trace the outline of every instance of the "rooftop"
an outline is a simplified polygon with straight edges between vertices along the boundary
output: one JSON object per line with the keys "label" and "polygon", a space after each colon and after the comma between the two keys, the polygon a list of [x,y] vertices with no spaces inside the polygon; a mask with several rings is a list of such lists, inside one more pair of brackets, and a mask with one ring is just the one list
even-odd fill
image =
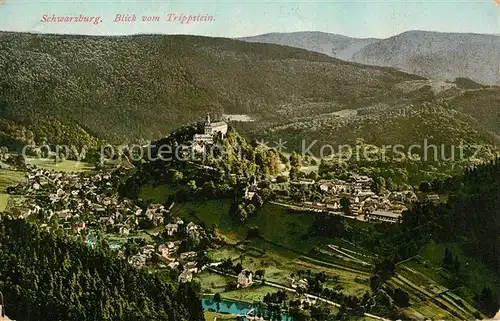
{"label": "rooftop", "polygon": [[377,210],[373,212],[369,215],[383,216],[386,217],[397,218],[401,217],[401,214],[399,213],[390,212],[386,211],[377,211]]}

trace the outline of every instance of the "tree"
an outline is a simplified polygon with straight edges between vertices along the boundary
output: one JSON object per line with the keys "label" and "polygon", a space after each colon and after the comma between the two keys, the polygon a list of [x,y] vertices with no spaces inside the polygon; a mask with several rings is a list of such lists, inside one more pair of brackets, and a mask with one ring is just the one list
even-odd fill
{"label": "tree", "polygon": [[400,307],[407,307],[410,305],[409,302],[409,294],[403,290],[398,288],[397,287],[394,291],[394,293],[393,298],[396,305]]}
{"label": "tree", "polygon": [[290,181],[291,179],[293,181],[297,179],[299,175],[299,171],[297,167],[291,167],[289,173]]}
{"label": "tree", "polygon": [[236,274],[240,274],[243,269],[243,267],[241,263],[239,263],[235,265],[233,269]]}
{"label": "tree", "polygon": [[216,303],[217,311],[218,313],[220,309],[220,305],[221,299],[220,293],[216,293],[214,296],[214,300]]}
{"label": "tree", "polygon": [[453,263],[453,267],[455,272],[459,272],[460,268],[460,262],[458,256],[455,256],[454,262]]}
{"label": "tree", "polygon": [[317,180],[319,176],[317,172],[315,171],[311,171],[308,176],[309,179]]}
{"label": "tree", "polygon": [[350,202],[349,198],[348,198],[344,196],[340,201],[340,205],[344,213],[347,215],[351,213],[350,206],[351,205]]}
{"label": "tree", "polygon": [[372,293],[376,293],[382,283],[380,277],[377,275],[373,275],[370,279],[370,288],[372,291]]}
{"label": "tree", "polygon": [[248,214],[243,204],[239,204],[237,210],[237,215],[242,222],[246,221]]}
{"label": "tree", "polygon": [[427,193],[431,192],[432,187],[430,183],[426,181],[423,181],[419,186],[419,191],[424,192],[422,193]]}
{"label": "tree", "polygon": [[381,194],[385,192],[386,188],[386,183],[384,178],[380,176],[378,176],[374,179],[373,184],[373,191],[378,194]]}
{"label": "tree", "polygon": [[288,181],[288,177],[287,177],[283,175],[279,175],[278,177],[277,175],[276,182],[279,183],[284,183]]}
{"label": "tree", "polygon": [[449,269],[453,266],[454,262],[453,256],[449,248],[446,248],[445,251],[443,261],[443,265],[448,269]]}
{"label": "tree", "polygon": [[194,180],[190,180],[187,184],[188,188],[193,191],[197,189],[197,186],[195,181]]}
{"label": "tree", "polygon": [[479,308],[481,310],[487,314],[492,315],[497,312],[498,308],[498,303],[492,291],[489,287],[484,287],[481,293],[481,294],[476,297],[476,304]]}
{"label": "tree", "polygon": [[290,156],[289,158],[290,164],[292,168],[301,166],[300,165],[301,159],[301,157],[297,152],[293,151]]}
{"label": "tree", "polygon": [[260,231],[258,227],[256,226],[251,226],[248,231],[247,234],[247,238],[251,238],[258,237],[260,235]]}
{"label": "tree", "polygon": [[246,209],[247,215],[251,215],[255,213],[256,209],[256,207],[252,204],[248,204],[246,207]]}

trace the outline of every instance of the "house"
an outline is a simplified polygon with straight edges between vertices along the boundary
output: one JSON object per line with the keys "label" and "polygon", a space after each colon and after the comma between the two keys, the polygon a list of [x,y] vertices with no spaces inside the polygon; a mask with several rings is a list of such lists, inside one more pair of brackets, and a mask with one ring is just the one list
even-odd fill
{"label": "house", "polygon": [[69,209],[68,209],[61,211],[57,213],[57,215],[61,221],[62,220],[65,221],[71,218],[72,216]]}
{"label": "house", "polygon": [[302,279],[296,280],[293,278],[291,278],[291,286],[293,289],[297,289],[298,288],[303,290],[307,290],[309,286],[308,282],[306,279]]}
{"label": "house", "polygon": [[245,199],[250,200],[252,200],[256,194],[258,190],[258,187],[255,185],[249,185],[245,190]]}
{"label": "house", "polygon": [[113,225],[114,223],[114,222],[113,218],[106,216],[99,218],[99,222],[108,226]]}
{"label": "house", "polygon": [[213,135],[216,133],[220,132],[223,136],[227,134],[228,128],[228,124],[224,121],[211,122],[209,113],[208,115],[207,113],[206,120],[206,121],[204,125],[204,134]]}
{"label": "house", "polygon": [[334,188],[334,185],[332,181],[328,180],[320,180],[317,182],[319,187],[321,191],[326,192],[327,192],[331,189]]}
{"label": "house", "polygon": [[149,254],[153,253],[155,249],[153,245],[145,245],[142,250],[144,254],[148,255]]}
{"label": "house", "polygon": [[298,185],[310,185],[315,184],[315,181],[312,179],[298,179],[300,180],[291,182],[291,184]]}
{"label": "house", "polygon": [[362,214],[363,210],[363,203],[355,203],[350,205],[350,214],[354,216],[356,216]]}
{"label": "house", "polygon": [[364,190],[370,190],[373,183],[373,179],[367,176],[359,175],[352,175],[352,180],[356,183],[358,183],[360,187]]}
{"label": "house", "polygon": [[428,202],[430,202],[439,201],[440,199],[439,195],[432,193],[426,195],[424,200]]}
{"label": "house", "polygon": [[197,273],[198,271],[197,263],[195,262],[187,262],[184,266],[184,270],[188,270],[193,273]]}
{"label": "house", "polygon": [[332,201],[327,204],[326,205],[327,210],[337,210],[341,208],[340,203],[339,201]]}
{"label": "house", "polygon": [[134,256],[130,258],[129,263],[136,267],[136,268],[140,268],[144,267],[144,266],[146,262],[146,256],[144,255],[139,254],[139,255]]}
{"label": "house", "polygon": [[193,258],[197,256],[197,253],[193,251],[188,252],[180,253],[180,259],[183,260],[187,260]]}
{"label": "house", "polygon": [[154,226],[158,226],[164,222],[164,218],[162,213],[155,213],[152,218],[152,222]]}
{"label": "house", "polygon": [[104,206],[100,204],[95,203],[93,204],[92,205],[93,209],[99,214],[100,213],[104,213],[106,209],[105,208]]}
{"label": "house", "polygon": [[129,235],[130,232],[130,228],[125,225],[121,225],[120,227],[119,225],[119,234],[125,235]]}
{"label": "house", "polygon": [[189,270],[185,270],[179,275],[178,280],[178,282],[182,283],[191,282],[193,277],[193,275]]}
{"label": "house", "polygon": [[168,248],[169,247],[164,247],[160,250],[162,257],[168,257],[168,256],[170,252]]}
{"label": "house", "polygon": [[167,224],[166,227],[167,235],[169,236],[173,236],[178,230],[178,224],[169,223],[171,224]]}
{"label": "house", "polygon": [[158,256],[161,261],[168,265],[177,261],[176,260],[175,258],[172,258],[168,256],[160,255],[162,256]]}
{"label": "house", "polygon": [[305,279],[301,279],[295,283],[297,288],[300,288],[306,290],[308,289],[309,285],[308,281]]}
{"label": "house", "polygon": [[376,210],[372,212],[365,215],[366,219],[369,221],[377,221],[393,223],[397,223],[400,219],[402,216],[402,214],[398,213],[391,212],[385,211]]}
{"label": "house", "polygon": [[190,232],[198,229],[198,227],[195,223],[191,222],[187,224],[186,229],[188,233]]}
{"label": "house", "polygon": [[238,286],[241,287],[246,287],[252,284],[252,272],[247,269],[243,269],[238,276]]}
{"label": "house", "polygon": [[83,221],[78,221],[80,222],[75,223],[73,227],[74,232],[78,234],[85,229],[86,225],[87,224]]}
{"label": "house", "polygon": [[172,242],[167,242],[166,244],[170,251],[171,250],[172,250],[180,245],[181,242],[179,241],[170,241]]}

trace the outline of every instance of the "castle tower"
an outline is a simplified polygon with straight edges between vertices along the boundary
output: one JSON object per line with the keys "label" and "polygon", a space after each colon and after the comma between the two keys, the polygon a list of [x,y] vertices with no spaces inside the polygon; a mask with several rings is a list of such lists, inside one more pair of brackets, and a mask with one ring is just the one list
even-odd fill
{"label": "castle tower", "polygon": [[211,123],[210,116],[207,112],[206,121],[204,127],[204,133],[207,135],[211,135],[212,133],[212,128]]}

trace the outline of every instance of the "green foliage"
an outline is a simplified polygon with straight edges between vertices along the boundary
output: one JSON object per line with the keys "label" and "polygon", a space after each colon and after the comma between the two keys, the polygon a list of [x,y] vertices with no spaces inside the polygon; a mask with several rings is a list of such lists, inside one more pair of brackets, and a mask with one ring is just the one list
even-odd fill
{"label": "green foliage", "polygon": [[[181,124],[202,118],[207,111],[257,115],[263,119],[282,122],[284,116],[275,112],[278,106],[327,102],[328,106],[343,104],[356,106],[399,95],[393,84],[421,78],[386,68],[362,66],[299,49],[267,44],[253,44],[230,39],[177,35],[172,36],[150,35],[103,37],[68,35],[41,35],[40,34],[0,33],[0,59],[3,63],[0,75],[0,116],[26,126],[38,136],[45,134],[51,143],[68,135],[76,135],[76,131],[58,132],[52,124],[65,123],[72,126],[79,125],[94,136],[121,144],[140,139],[153,139],[161,137]],[[293,108],[294,113],[284,113],[287,119],[303,112],[303,108]],[[317,105],[312,110],[325,110],[323,106]]]}
{"label": "green foliage", "polygon": [[[407,154],[411,146],[417,146],[410,151],[420,157],[419,161],[434,163],[449,159],[453,156],[451,147],[455,146],[455,163],[459,156],[459,145],[462,140],[464,144],[464,158],[472,157],[473,145],[477,144],[483,147],[477,158],[488,159],[487,155],[498,145],[498,138],[489,131],[498,130],[498,120],[495,115],[499,113],[488,106],[488,111],[480,111],[484,119],[477,120],[471,115],[473,108],[480,108],[470,99],[456,108],[446,107],[443,103],[429,102],[374,109],[367,109],[362,114],[360,109],[357,116],[347,117],[332,117],[331,115],[317,114],[306,118],[296,119],[285,124],[266,129],[259,135],[267,139],[276,141],[282,139],[287,141],[287,148],[299,151],[310,151],[313,156],[327,158],[334,151],[336,160],[347,159],[348,153],[344,149],[344,158],[338,158],[339,154],[342,150],[340,146],[349,145],[354,155],[351,159],[357,159],[357,153],[362,160],[375,162],[388,161],[395,159],[401,159],[400,153]],[[485,129],[484,122],[492,119],[496,120],[495,129],[491,126]],[[358,154],[356,148],[375,144],[374,149],[360,149]],[[492,106],[498,106],[497,98],[492,98]],[[385,150],[385,159],[377,150]],[[360,137],[364,143],[359,144]],[[461,111],[467,108],[470,112]],[[435,150],[431,145],[436,146]]]}
{"label": "green foliage", "polygon": [[197,293],[190,285],[179,285],[178,288],[162,281],[155,276],[135,269],[123,260],[100,251],[95,251],[88,248],[79,241],[52,232],[42,231],[35,225],[24,221],[3,219],[0,224],[0,291],[4,296],[6,310],[11,318],[18,320],[145,320],[203,320],[203,314]]}
{"label": "green foliage", "polygon": [[[449,196],[446,204],[417,204],[411,209],[403,213],[402,224],[393,226],[379,227],[377,232],[373,230],[365,230],[363,243],[366,247],[377,252],[388,262],[398,262],[415,255],[419,252],[420,248],[432,240],[443,243],[451,243],[458,242],[466,244],[467,250],[478,260],[491,269],[496,277],[496,285],[500,279],[500,246],[498,237],[500,229],[499,211],[500,205],[500,198],[498,192],[500,188],[500,163],[498,159],[466,170],[463,174],[447,179],[443,182],[432,184],[439,187],[441,192],[447,192]],[[457,277],[467,267],[460,263],[460,259],[449,250],[444,252],[443,264],[449,272]],[[488,303],[477,306],[487,314],[491,314],[499,308],[498,301],[492,306]],[[455,278],[456,283],[462,282],[461,278]]]}

